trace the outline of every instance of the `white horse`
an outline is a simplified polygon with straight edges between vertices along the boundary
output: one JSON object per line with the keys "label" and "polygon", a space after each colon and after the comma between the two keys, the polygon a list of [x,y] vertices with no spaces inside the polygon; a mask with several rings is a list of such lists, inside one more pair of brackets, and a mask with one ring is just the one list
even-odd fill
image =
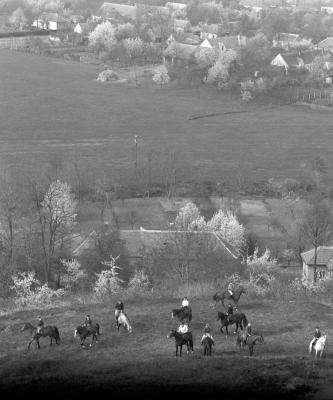
{"label": "white horse", "polygon": [[310,356],[312,353],[313,348],[315,352],[315,357],[316,359],[319,353],[319,357],[322,358],[325,347],[326,339],[326,335],[323,335],[317,340],[314,346],[312,345],[313,341],[313,339],[310,343],[309,348],[309,352]]}
{"label": "white horse", "polygon": [[132,332],[132,328],[130,324],[129,320],[127,316],[122,310],[118,317],[117,324],[117,328],[119,332],[119,330],[122,325],[124,329],[130,333]]}

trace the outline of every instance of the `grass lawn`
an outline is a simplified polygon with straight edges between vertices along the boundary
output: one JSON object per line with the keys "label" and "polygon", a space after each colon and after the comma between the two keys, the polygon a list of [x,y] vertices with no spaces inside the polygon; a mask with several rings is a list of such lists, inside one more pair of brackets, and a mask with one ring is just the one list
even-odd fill
{"label": "grass lawn", "polygon": [[[211,298],[192,299],[193,318],[191,326],[194,334],[194,354],[187,355],[185,351],[182,358],[175,359],[173,340],[167,338],[167,334],[179,324],[171,318],[171,309],[178,305],[180,299],[165,299],[128,301],[125,305],[133,327],[133,334],[116,333],[113,312],[113,300],[109,307],[101,304],[87,305],[78,304],[49,310],[23,311],[0,317],[0,388],[11,392],[54,391],[60,393],[70,390],[85,391],[100,390],[121,391],[126,390],[151,392],[157,390],[166,393],[176,387],[178,391],[220,391],[224,393],[245,392],[252,398],[258,398],[262,393],[279,394],[287,398],[312,398],[313,390],[323,390],[323,383],[333,385],[330,371],[333,366],[333,356],[330,340],[333,334],[332,322],[333,310],[331,306],[310,302],[249,301],[245,297],[241,303],[241,311],[245,313],[256,331],[264,335],[265,343],[255,347],[254,356],[249,358],[247,351],[240,356],[235,345],[235,334],[221,335],[216,318],[217,311],[210,307]],[[23,323],[28,321],[35,322],[38,314],[42,315],[45,323],[58,326],[62,340],[59,346],[49,347],[49,339],[41,338],[41,351],[32,346],[30,352],[25,351],[30,335],[20,330]],[[86,313],[90,313],[93,320],[101,324],[102,335],[99,343],[90,348],[81,349],[73,334],[76,326],[83,323]],[[316,324],[320,326],[323,332],[328,335],[327,357],[319,362],[313,363],[306,353]],[[216,344],[211,358],[203,358],[200,340],[205,322],[211,323]]]}
{"label": "grass lawn", "polygon": [[[168,148],[176,150],[179,168],[179,177],[218,180],[240,171],[245,177],[282,176],[294,177],[301,173],[304,164],[319,154],[332,168],[332,136],[331,111],[313,111],[306,108],[291,106],[244,104],[228,95],[203,88],[185,88],[132,87],[120,84],[102,84],[96,81],[99,67],[0,49],[0,89],[2,94],[0,104],[0,155],[2,159],[19,166],[36,165],[49,159],[50,155],[59,152],[65,157],[72,157],[74,152],[80,158],[107,165],[111,175],[119,176],[123,170],[133,166],[135,155],[133,135],[139,135],[139,166],[147,166],[146,153],[153,150],[154,155],[151,166],[152,180],[159,179],[164,167],[162,156]],[[245,110],[245,112],[191,120],[187,119],[192,115]]]}

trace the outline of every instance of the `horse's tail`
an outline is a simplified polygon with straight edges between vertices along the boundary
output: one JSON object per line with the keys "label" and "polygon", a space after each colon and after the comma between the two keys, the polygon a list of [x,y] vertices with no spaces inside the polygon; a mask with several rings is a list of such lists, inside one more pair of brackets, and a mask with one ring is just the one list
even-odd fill
{"label": "horse's tail", "polygon": [[99,336],[101,336],[100,330],[100,326],[97,322],[96,325],[96,331]]}
{"label": "horse's tail", "polygon": [[189,322],[191,322],[192,318],[192,313],[191,309],[189,309],[188,318],[189,318]]}
{"label": "horse's tail", "polygon": [[248,321],[245,314],[243,314],[243,324],[245,328],[248,324]]}

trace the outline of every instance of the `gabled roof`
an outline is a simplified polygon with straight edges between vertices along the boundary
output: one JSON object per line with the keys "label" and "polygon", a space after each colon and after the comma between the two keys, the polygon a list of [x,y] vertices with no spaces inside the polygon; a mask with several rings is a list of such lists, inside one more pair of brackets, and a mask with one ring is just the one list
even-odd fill
{"label": "gabled roof", "polygon": [[177,237],[179,241],[183,237],[185,238],[188,234],[191,237],[195,236],[199,241],[207,241],[229,258],[234,260],[238,260],[238,255],[234,248],[218,236],[215,232],[202,231],[196,231],[192,232],[182,231],[154,230],[148,230],[141,227],[140,230],[120,230],[120,239],[125,240],[128,253],[132,257],[140,256],[143,247],[147,248],[151,248],[162,245],[174,245],[175,237]]}
{"label": "gabled roof", "polygon": [[93,30],[95,25],[93,24],[87,23],[83,23],[79,22],[78,24],[77,22],[76,28],[79,25],[81,28],[83,34],[89,33],[89,32]]}
{"label": "gabled roof", "polygon": [[311,50],[309,51],[305,51],[301,53],[301,58],[303,59],[304,63],[305,64],[309,64],[313,63],[314,59],[318,56],[322,56],[322,50]]}
{"label": "gabled roof", "polygon": [[186,8],[187,6],[186,4],[182,3],[167,2],[165,5],[167,7],[174,10],[181,10]]}
{"label": "gabled roof", "polygon": [[147,13],[156,14],[166,16],[170,15],[170,8],[166,7],[158,6],[147,4],[137,3],[137,9],[143,11]]}
{"label": "gabled roof", "polygon": [[[333,258],[333,247],[331,246],[319,246],[317,249],[317,265],[327,265],[329,261]],[[301,253],[301,257],[305,264],[310,265],[314,265],[314,263],[315,249],[311,249],[311,250]]]}
{"label": "gabled roof", "polygon": [[292,42],[300,39],[302,37],[298,34],[288,33],[277,33],[273,39],[279,41],[288,42]]}
{"label": "gabled roof", "polygon": [[57,13],[47,13],[45,12],[40,15],[39,19],[41,19],[45,21],[50,21],[52,22],[65,23],[70,21],[66,19]]}
{"label": "gabled roof", "polygon": [[299,57],[298,53],[283,53],[285,54],[280,54],[283,59],[285,60],[286,64],[290,67],[295,67],[300,65],[301,63],[302,65],[302,59],[303,58]]}
{"label": "gabled roof", "polygon": [[333,48],[333,37],[327,37],[316,45],[320,48],[324,48],[331,47]]}
{"label": "gabled roof", "polygon": [[198,46],[181,43],[175,42],[171,42],[168,46],[166,50],[163,52],[164,56],[169,57],[176,58],[185,61],[191,61]]}
{"label": "gabled roof", "polygon": [[191,24],[189,22],[188,20],[176,19],[174,19],[172,23],[175,29],[176,28],[180,28],[184,29]]}
{"label": "gabled roof", "polygon": [[196,45],[200,44],[201,40],[198,36],[187,32],[181,32],[179,33],[172,33],[172,36],[176,42],[186,44],[192,45]]}
{"label": "gabled roof", "polygon": [[100,8],[98,13],[105,17],[109,17],[113,15],[115,12],[119,14],[123,17],[135,20],[136,18],[137,7],[135,6],[123,4],[104,2]]}

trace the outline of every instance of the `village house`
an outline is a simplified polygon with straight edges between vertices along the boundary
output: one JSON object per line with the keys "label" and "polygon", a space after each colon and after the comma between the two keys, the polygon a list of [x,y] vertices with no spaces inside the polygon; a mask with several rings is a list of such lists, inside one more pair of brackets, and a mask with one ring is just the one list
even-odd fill
{"label": "village house", "polygon": [[322,6],[320,9],[321,12],[329,14],[333,14],[333,6]]}
{"label": "village house", "polygon": [[302,58],[300,57],[299,53],[282,53],[284,54],[279,53],[271,62],[270,64],[274,66],[284,68],[286,73],[287,73],[292,69],[296,69],[303,68],[304,66],[304,62]]}
{"label": "village house", "polygon": [[246,46],[247,42],[247,38],[245,36],[239,35],[235,35],[237,36],[228,36],[220,37],[213,39],[205,39],[200,45],[200,47],[209,48],[217,48],[223,51],[229,50],[233,50],[237,52],[242,48],[240,47]]}
{"label": "village house", "polygon": [[172,33],[168,38],[166,41],[167,46],[168,45],[173,42],[176,42],[186,44],[195,45],[195,46],[200,44],[201,42],[200,38],[196,35],[186,32],[181,32],[177,33]]}
{"label": "village house", "polygon": [[245,8],[253,10],[257,12],[261,12],[263,10],[264,6],[264,1],[262,0],[241,0],[240,3],[241,6]]}
{"label": "village house", "polygon": [[[185,242],[186,235],[190,237],[192,242],[203,246],[216,254],[220,258],[221,262],[225,261],[231,263],[239,264],[239,255],[236,249],[225,241],[220,235],[214,232],[193,232],[165,230],[152,230],[140,227],[140,230],[120,230],[120,238],[125,244],[127,256],[131,263],[135,264],[143,259],[145,253],[149,253],[154,248],[166,247],[179,262],[191,262],[195,264],[199,259],[194,253],[195,246],[190,246],[187,256],[189,258],[182,260],[178,260],[176,253],[175,244],[177,240]],[[170,261],[170,256],[167,260]]]}
{"label": "village house", "polygon": [[217,38],[220,30],[220,28],[219,24],[207,24],[203,25],[199,25],[201,30],[200,33],[200,39],[204,40],[205,39],[213,39]]}
{"label": "village house", "polygon": [[[333,270],[333,246],[319,246],[317,249],[317,256],[316,265],[317,279],[323,278],[329,274],[331,274]],[[314,273],[315,253],[315,249],[311,249],[311,250],[301,253],[301,256],[303,264],[303,275],[307,282],[312,283],[314,282]]]}
{"label": "village house", "polygon": [[61,30],[65,30],[69,28],[71,24],[70,20],[66,19],[57,13],[42,13],[38,18],[37,20],[33,21],[33,22],[32,26],[41,29],[57,31]]}
{"label": "village house", "polygon": [[185,10],[187,6],[185,3],[181,3],[167,2],[165,5],[165,7],[167,7],[171,9],[172,11]]}
{"label": "village house", "polygon": [[168,46],[163,53],[163,61],[165,64],[178,65],[187,65],[192,63],[194,59],[194,54],[198,46],[181,43],[175,42],[171,42]]}
{"label": "village house", "polygon": [[288,33],[280,33],[276,34],[272,41],[274,47],[283,48],[281,49],[288,50],[295,49],[299,48],[308,49],[312,47],[312,43],[311,39],[307,39],[298,34]]}
{"label": "village house", "polygon": [[131,5],[114,3],[104,2],[94,17],[95,20],[99,17],[105,19],[123,19],[128,20],[135,21],[137,16],[137,8],[135,5]]}
{"label": "village house", "polygon": [[181,33],[188,30],[191,25],[189,22],[190,21],[178,19],[173,19],[172,23],[171,23],[173,31],[177,33]]}
{"label": "village house", "polygon": [[321,49],[325,52],[328,52],[333,53],[333,37],[328,37],[326,38],[317,44],[317,48]]}

